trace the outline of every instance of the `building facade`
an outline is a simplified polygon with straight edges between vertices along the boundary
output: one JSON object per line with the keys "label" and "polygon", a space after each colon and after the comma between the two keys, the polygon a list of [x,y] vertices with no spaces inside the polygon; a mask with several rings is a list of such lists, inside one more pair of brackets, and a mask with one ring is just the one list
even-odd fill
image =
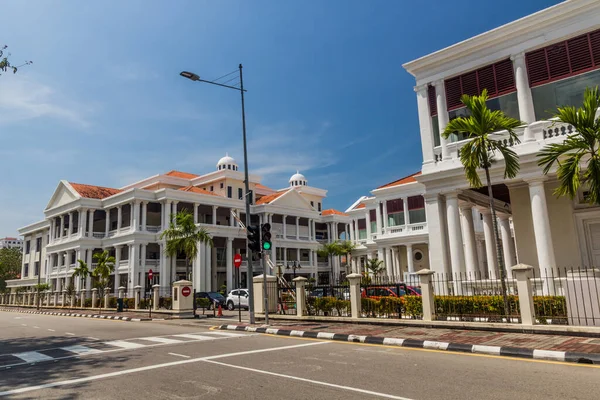
{"label": "building facade", "polygon": [[504,132],[499,132],[495,138],[505,141],[519,156],[520,172],[513,180],[504,179],[504,161],[499,154],[490,171],[493,184],[494,207],[497,211],[505,263],[510,266],[518,262],[533,265],[540,276],[555,276],[557,267],[600,266],[600,208],[585,203],[585,187],[574,200],[553,194],[558,185],[554,169],[546,176],[538,164],[538,154],[545,145],[560,142],[573,131],[574,127],[553,122],[548,111],[564,105],[581,105],[585,88],[600,85],[600,1],[579,0],[564,2],[405,64],[404,68],[415,77],[423,160],[422,171],[415,179],[424,186],[425,207],[429,240],[429,264],[434,271],[449,273],[476,273],[484,264],[478,261],[478,247],[472,210],[476,208],[482,216],[485,250],[485,272],[490,278],[499,277],[487,189],[471,189],[467,183],[459,156],[461,147],[469,140],[455,135],[445,140],[440,135],[449,121],[466,113],[460,99],[462,94],[476,95],[486,88],[490,94],[488,105],[524,122],[523,126],[516,130],[521,143],[513,143]]}
{"label": "building facade", "polygon": [[4,238],[0,238],[0,249],[5,248],[17,248],[22,249],[23,247],[23,240],[22,240],[18,238],[10,237],[6,237]]}
{"label": "building facade", "polygon": [[[167,255],[161,233],[168,228],[173,214],[185,210],[192,213],[197,226],[206,229],[213,239],[213,247],[201,244],[198,256],[191,263],[191,279],[197,291],[217,290],[224,285],[229,289],[247,286],[247,259],[237,271],[233,265],[234,254],[241,254],[245,260],[247,234],[242,226],[245,221],[244,175],[233,158],[226,156],[220,159],[214,172],[200,175],[175,171],[153,176],[118,189],[60,181],[44,212],[46,219],[20,229],[26,243],[36,243],[24,249],[22,279],[8,281],[8,287],[29,286],[37,283],[37,273],[56,290],[61,291],[72,283],[76,290],[91,290],[91,281],[71,280],[80,259],[93,268],[95,264],[94,255],[106,250],[116,259],[115,271],[110,282],[111,292],[116,293],[118,287],[123,286],[131,297],[138,284],[146,294],[154,284],[160,285],[161,294],[169,295],[172,282],[186,277],[186,263],[183,253],[174,258]],[[301,266],[294,273],[311,277],[338,272],[339,266],[331,266],[315,254],[320,245],[343,236],[348,227],[348,216],[336,210],[322,210],[327,191],[309,186],[305,177],[297,172],[291,177],[287,188],[274,190],[260,184],[260,177],[249,174],[252,224],[271,223],[273,237],[271,259],[277,271],[268,268],[268,272],[292,276],[291,265]],[[262,265],[255,261],[253,270],[261,274]]]}

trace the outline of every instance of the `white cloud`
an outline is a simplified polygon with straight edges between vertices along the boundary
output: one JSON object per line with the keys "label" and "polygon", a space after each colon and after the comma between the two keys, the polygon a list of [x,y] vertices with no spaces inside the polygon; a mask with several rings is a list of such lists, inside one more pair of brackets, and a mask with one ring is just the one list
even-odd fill
{"label": "white cloud", "polygon": [[82,127],[87,128],[90,124],[86,116],[91,110],[87,110],[79,102],[65,98],[61,93],[51,86],[17,75],[2,78],[0,82],[0,124],[4,124],[39,118],[50,118],[59,120]]}

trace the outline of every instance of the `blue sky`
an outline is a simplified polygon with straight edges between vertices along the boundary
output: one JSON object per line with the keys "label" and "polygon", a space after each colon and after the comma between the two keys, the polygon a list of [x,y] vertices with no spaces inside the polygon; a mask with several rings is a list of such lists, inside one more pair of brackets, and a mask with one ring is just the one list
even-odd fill
{"label": "blue sky", "polygon": [[274,188],[284,187],[297,168],[306,175],[310,185],[330,190],[324,207],[344,210],[372,188],[419,170],[422,162],[413,78],[401,68],[401,64],[559,2],[547,0],[513,0],[473,2],[469,0],[395,1],[334,0],[276,1],[29,1],[5,0],[0,4],[0,44],[8,44],[14,64],[29,59],[35,62],[15,75],[3,74],[0,79],[0,236],[16,234],[17,228],[41,220],[45,206],[60,179],[116,188],[144,177],[175,169],[197,173],[211,172],[225,151],[242,162],[240,106],[238,93],[185,80],[178,75],[181,70],[191,70],[210,80],[235,70],[241,61],[244,65],[250,170],[264,176],[263,183]]}

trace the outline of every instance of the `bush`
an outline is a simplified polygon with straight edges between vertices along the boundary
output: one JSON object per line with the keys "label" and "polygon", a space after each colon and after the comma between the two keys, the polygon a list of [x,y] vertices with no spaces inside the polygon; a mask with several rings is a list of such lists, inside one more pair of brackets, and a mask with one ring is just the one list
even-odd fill
{"label": "bush", "polygon": [[140,299],[140,303],[139,308],[141,309],[145,309],[149,308],[150,302],[150,300],[144,299]]}
{"label": "bush", "polygon": [[160,297],[159,300],[159,308],[170,309],[172,309],[172,298],[170,297]]}
{"label": "bush", "polygon": [[117,304],[117,298],[113,297],[109,297],[108,306],[108,308],[116,308]]}
{"label": "bush", "polygon": [[84,302],[84,307],[89,308],[92,306],[92,299],[90,298],[86,298]]}
{"label": "bush", "polygon": [[206,298],[196,298],[196,306],[197,308],[208,309],[211,304],[211,303],[210,299]]}

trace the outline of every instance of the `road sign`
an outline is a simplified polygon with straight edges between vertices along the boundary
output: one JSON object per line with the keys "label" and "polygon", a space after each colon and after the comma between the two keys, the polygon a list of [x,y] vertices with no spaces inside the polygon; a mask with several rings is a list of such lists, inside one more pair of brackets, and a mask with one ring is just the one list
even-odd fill
{"label": "road sign", "polygon": [[151,268],[148,272],[148,278],[151,280],[153,277],[153,271]]}
{"label": "road sign", "polygon": [[189,286],[186,286],[182,288],[181,293],[185,298],[191,294],[191,290]]}
{"label": "road sign", "polygon": [[240,254],[235,254],[233,261],[234,261],[234,265],[237,269],[238,268],[240,267],[242,262],[242,258]]}

